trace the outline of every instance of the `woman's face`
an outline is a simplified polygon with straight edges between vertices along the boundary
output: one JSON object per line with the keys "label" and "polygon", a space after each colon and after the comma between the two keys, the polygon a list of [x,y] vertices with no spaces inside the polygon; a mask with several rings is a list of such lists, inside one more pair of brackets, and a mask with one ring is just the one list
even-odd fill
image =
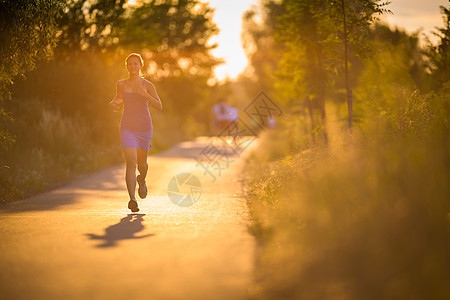
{"label": "woman's face", "polygon": [[127,69],[131,76],[132,75],[139,74],[139,73],[142,68],[142,66],[139,58],[135,57],[130,57],[128,60],[127,65]]}

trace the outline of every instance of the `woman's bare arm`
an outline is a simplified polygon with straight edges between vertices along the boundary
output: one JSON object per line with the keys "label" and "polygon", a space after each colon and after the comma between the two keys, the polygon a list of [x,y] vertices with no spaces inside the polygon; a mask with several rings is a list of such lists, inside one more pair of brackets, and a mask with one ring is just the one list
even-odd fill
{"label": "woman's bare arm", "polygon": [[123,102],[122,93],[122,89],[123,81],[121,80],[119,80],[116,85],[116,94],[112,101],[111,100],[110,104],[119,104]]}
{"label": "woman's bare arm", "polygon": [[162,110],[162,103],[159,97],[153,84],[149,81],[144,79],[144,88],[138,88],[137,92],[147,98],[151,106],[160,111]]}
{"label": "woman's bare arm", "polygon": [[116,94],[112,101],[110,102],[109,103],[114,113],[119,111],[119,105],[123,102],[122,95],[122,85],[121,80],[119,80],[116,85]]}

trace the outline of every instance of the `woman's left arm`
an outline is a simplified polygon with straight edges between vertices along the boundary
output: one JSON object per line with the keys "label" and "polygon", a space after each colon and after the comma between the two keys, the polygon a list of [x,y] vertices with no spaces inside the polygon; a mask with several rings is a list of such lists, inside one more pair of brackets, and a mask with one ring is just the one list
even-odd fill
{"label": "woman's left arm", "polygon": [[138,92],[146,98],[147,98],[151,106],[155,108],[160,111],[162,110],[162,103],[158,95],[154,86],[151,82],[144,79],[144,87],[139,89]]}

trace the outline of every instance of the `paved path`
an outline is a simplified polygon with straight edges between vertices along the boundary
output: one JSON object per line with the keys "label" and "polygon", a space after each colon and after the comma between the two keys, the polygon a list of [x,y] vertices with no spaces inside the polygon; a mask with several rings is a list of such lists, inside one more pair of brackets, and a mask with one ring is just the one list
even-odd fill
{"label": "paved path", "polygon": [[[124,181],[124,165],[115,166],[85,177],[67,186],[24,200],[0,207],[0,299],[245,299],[252,280],[255,241],[248,232],[249,216],[245,200],[241,195],[239,173],[242,166],[242,155],[228,157],[229,166],[214,183],[192,157],[199,154],[211,141],[206,138],[199,138],[195,141],[182,143],[168,151],[149,157],[149,198],[139,201],[141,211],[133,215],[126,207],[128,201]],[[202,185],[202,193],[199,201],[189,207],[180,207],[170,201],[167,192],[168,183],[173,176],[183,172],[189,172],[197,176]]]}

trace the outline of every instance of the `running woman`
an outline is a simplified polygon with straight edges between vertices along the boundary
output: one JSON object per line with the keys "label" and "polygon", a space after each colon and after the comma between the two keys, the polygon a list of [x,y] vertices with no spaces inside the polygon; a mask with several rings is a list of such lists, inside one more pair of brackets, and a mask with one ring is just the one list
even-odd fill
{"label": "running woman", "polygon": [[[141,77],[141,71],[144,65],[142,57],[136,53],[132,53],[126,59],[126,65],[129,75],[126,79],[119,80],[116,85],[116,94],[110,104],[114,112],[118,112],[122,102],[124,107],[120,127],[121,148],[123,149],[126,161],[126,172],[125,179],[128,192],[130,199],[128,203],[128,208],[133,212],[139,212],[139,207],[135,196],[136,184],[138,182],[138,194],[142,200],[147,196],[147,189],[145,181],[148,169],[147,158],[148,150],[150,149],[153,132],[152,122],[148,107],[148,104],[160,111],[162,110],[162,103],[153,84],[149,81]],[[140,175],[136,176],[136,165]]]}

